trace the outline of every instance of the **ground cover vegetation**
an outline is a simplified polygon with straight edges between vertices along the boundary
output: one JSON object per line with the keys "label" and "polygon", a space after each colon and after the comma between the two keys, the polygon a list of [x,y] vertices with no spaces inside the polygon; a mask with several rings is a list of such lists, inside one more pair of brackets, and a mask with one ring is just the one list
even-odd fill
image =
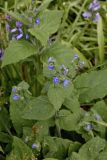
{"label": "ground cover vegetation", "polygon": [[12,0],[1,0],[0,3],[0,160],[107,160],[107,59],[107,1],[95,0]]}

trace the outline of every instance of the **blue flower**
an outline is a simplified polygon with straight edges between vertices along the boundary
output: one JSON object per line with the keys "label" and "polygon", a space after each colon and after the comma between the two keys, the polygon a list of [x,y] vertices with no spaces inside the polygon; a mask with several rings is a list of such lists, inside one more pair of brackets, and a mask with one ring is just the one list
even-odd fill
{"label": "blue flower", "polygon": [[89,123],[90,124],[86,124],[86,127],[85,125],[84,129],[89,132],[90,131],[93,129],[93,125]]}
{"label": "blue flower", "polygon": [[9,32],[10,30],[10,25],[8,24],[6,24],[6,31]]}
{"label": "blue flower", "polygon": [[55,67],[52,65],[48,65],[48,70],[54,70]]}
{"label": "blue flower", "polygon": [[26,40],[29,40],[30,36],[29,34],[26,34],[25,37]]}
{"label": "blue flower", "polygon": [[11,19],[10,15],[6,15],[5,19],[6,17],[6,20],[10,20]]}
{"label": "blue flower", "polygon": [[69,84],[69,80],[65,79],[63,82],[63,86],[65,87]]}
{"label": "blue flower", "polygon": [[0,60],[2,60],[4,53],[4,51],[1,47],[0,52]]}
{"label": "blue flower", "polygon": [[87,11],[83,13],[82,16],[87,19],[91,17],[92,15],[92,13],[88,11]]}
{"label": "blue flower", "polygon": [[20,100],[20,95],[16,94],[13,95],[13,100],[16,101]]}
{"label": "blue flower", "polygon": [[95,115],[95,119],[96,121],[100,121],[101,119],[100,115],[96,114]]}
{"label": "blue flower", "polygon": [[100,7],[100,2],[99,4],[98,0],[94,0],[91,4],[90,2],[89,9],[89,10],[93,11],[97,11]]}
{"label": "blue flower", "polygon": [[36,20],[36,24],[40,24],[40,18],[37,18]]}
{"label": "blue flower", "polygon": [[17,91],[17,87],[15,85],[12,89],[12,92],[16,93]]}
{"label": "blue flower", "polygon": [[19,21],[16,21],[16,27],[21,28],[23,25],[23,23]]}
{"label": "blue flower", "polygon": [[23,36],[22,32],[20,35],[19,33],[16,37],[16,40],[18,40],[22,38]]}
{"label": "blue flower", "polygon": [[32,143],[32,149],[37,149],[39,146],[38,145],[34,143],[33,145]]}
{"label": "blue flower", "polygon": [[59,84],[60,82],[59,78],[57,77],[53,77],[53,83],[55,84]]}
{"label": "blue flower", "polygon": [[17,31],[17,28],[13,28],[11,31],[11,33],[13,33]]}
{"label": "blue flower", "polygon": [[95,14],[95,18],[93,20],[94,23],[98,22],[98,21],[100,18],[100,14],[98,12]]}
{"label": "blue flower", "polygon": [[78,54],[75,54],[74,56],[74,60],[78,60],[79,58]]}

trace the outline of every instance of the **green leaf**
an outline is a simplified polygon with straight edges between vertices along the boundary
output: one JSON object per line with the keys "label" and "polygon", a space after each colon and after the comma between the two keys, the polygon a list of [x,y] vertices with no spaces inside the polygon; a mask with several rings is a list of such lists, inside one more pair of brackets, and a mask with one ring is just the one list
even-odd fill
{"label": "green leaf", "polygon": [[56,59],[58,64],[61,65],[63,64],[68,67],[69,66],[71,66],[71,63],[74,57],[74,54],[72,48],[71,48],[64,44],[59,43],[61,42],[57,42],[53,44],[48,48],[46,48],[46,49],[42,54],[42,61],[46,63],[48,62],[48,58],[51,57],[55,58]]}
{"label": "green leaf", "polygon": [[80,155],[82,160],[96,160],[101,153],[105,148],[106,146],[107,148],[107,142],[105,140],[98,137],[94,137],[96,138],[93,138],[81,147],[79,151],[79,155]]}
{"label": "green leaf", "polygon": [[97,112],[106,123],[107,121],[107,106],[103,100],[98,102],[93,106],[93,108],[96,112],[97,110]]}
{"label": "green leaf", "polygon": [[64,101],[63,87],[62,89],[60,86],[56,86],[56,87],[52,85],[49,87],[48,93],[48,97],[50,101],[53,105],[55,109],[55,110],[59,110],[61,107]]}
{"label": "green leaf", "polygon": [[43,12],[42,12],[40,16],[39,15],[40,21],[41,21],[39,25],[38,25],[34,28],[29,29],[29,32],[39,40],[42,44],[42,45],[46,45],[50,35],[56,32],[57,32],[58,29],[61,22],[62,12],[62,11],[55,10],[51,11],[53,10],[49,11],[51,10],[47,10]]}
{"label": "green leaf", "polygon": [[65,107],[69,109],[70,111],[74,113],[75,112],[79,110],[80,110],[80,104],[79,103],[77,94],[72,94],[72,95],[66,98],[64,102]]}
{"label": "green leaf", "polygon": [[[43,152],[45,158],[51,158],[49,157],[58,158],[60,160],[61,160],[65,159],[65,155],[67,155],[68,149],[70,144],[73,143],[72,141],[65,139],[55,137],[51,137],[47,136],[49,137],[45,137],[43,145],[44,145]],[[44,152],[46,151],[46,148],[48,152]]]}
{"label": "green leaf", "polygon": [[25,83],[27,82],[22,81],[17,87],[17,88],[21,87],[19,92],[15,93],[18,94],[19,94],[21,98],[17,101],[14,101],[13,98],[14,93],[11,93],[10,100],[10,117],[12,121],[14,127],[17,133],[20,134],[22,133],[23,127],[28,126],[32,126],[33,122],[34,121],[29,120],[26,120],[22,118],[22,116],[24,112],[25,108],[27,108],[30,102],[31,96],[27,90],[28,86],[29,85]]}
{"label": "green leaf", "polygon": [[77,77],[75,81],[75,86],[77,89],[79,93],[79,99],[81,103],[87,102],[88,103],[93,100],[96,99],[105,97],[107,94],[107,70],[102,70],[98,71],[92,71],[89,73],[84,73]]}
{"label": "green leaf", "polygon": [[105,150],[101,152],[97,159],[98,160],[107,160],[107,149],[105,149]]}
{"label": "green leaf", "polygon": [[45,9],[46,9],[53,0],[44,0],[41,4],[39,8],[37,9],[42,11]]}
{"label": "green leaf", "polygon": [[83,119],[83,113],[84,113],[82,109],[77,112],[73,113],[70,112],[70,111],[62,109],[62,110],[59,111],[58,116],[57,123],[61,129],[63,129],[69,131],[78,131],[79,127],[80,129],[79,122],[80,124],[82,117]]}
{"label": "green leaf", "polygon": [[33,120],[45,120],[51,118],[55,113],[55,111],[53,105],[49,102],[48,98],[44,96],[40,96],[40,97],[35,98],[32,100],[30,102],[28,106],[24,111],[23,118]]}
{"label": "green leaf", "polygon": [[12,159],[17,160],[35,160],[35,158],[33,154],[31,149],[19,138],[14,136],[13,141],[12,148],[13,148],[10,154],[10,156],[9,154],[6,158],[6,160],[14,160]]}
{"label": "green leaf", "polygon": [[4,143],[8,143],[12,141],[12,137],[10,137],[7,133],[1,132],[0,133],[0,142]]}
{"label": "green leaf", "polygon": [[10,125],[10,119],[9,115],[7,111],[4,107],[1,107],[0,114],[0,131],[5,131],[6,133],[8,129],[9,130],[11,126]]}
{"label": "green leaf", "polygon": [[100,15],[100,17],[97,24],[97,31],[98,41],[99,55],[100,63],[103,63],[104,59],[104,39],[103,26],[102,18]]}
{"label": "green leaf", "polygon": [[35,54],[36,52],[36,48],[30,44],[30,43],[24,40],[16,41],[15,39],[14,41],[10,41],[10,43],[8,47],[5,51],[4,57],[2,63],[2,67],[3,67],[9,64],[16,63],[30,56]]}

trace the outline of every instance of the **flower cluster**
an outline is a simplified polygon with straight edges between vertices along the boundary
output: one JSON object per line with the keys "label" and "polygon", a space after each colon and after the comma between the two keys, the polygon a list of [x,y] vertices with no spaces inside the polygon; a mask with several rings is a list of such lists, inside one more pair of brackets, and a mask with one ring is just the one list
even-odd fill
{"label": "flower cluster", "polygon": [[[28,33],[24,33],[27,31],[25,30],[31,27],[36,24],[37,25],[39,25],[41,21],[40,22],[40,18],[36,18],[35,22],[33,24],[32,21],[33,22],[32,18],[34,17],[29,17],[29,19],[31,22],[31,24],[27,25],[29,26],[24,26],[24,24],[20,21],[16,21],[14,25],[14,28],[12,27],[7,23],[6,26],[6,31],[10,33],[12,41],[13,40],[19,40],[23,38],[26,38],[24,39],[28,40],[30,39],[30,35]],[[7,14],[6,18],[8,22],[12,21],[12,18],[8,15]]]}
{"label": "flower cluster", "polygon": [[[56,70],[56,73],[54,77],[53,75],[53,81],[54,85],[59,85],[57,84],[63,83],[64,88],[65,87],[69,84],[69,80],[67,79],[68,69],[69,68],[67,68],[63,65],[62,64],[59,68],[59,70]],[[48,70],[52,71],[56,69],[55,64],[56,61],[55,60],[53,57],[49,57],[48,62]]]}
{"label": "flower cluster", "polygon": [[15,86],[12,88],[12,94],[13,92],[12,98],[14,101],[18,101],[22,99],[24,97],[20,96],[20,93],[19,95],[20,88]]}
{"label": "flower cluster", "polygon": [[76,70],[82,70],[85,66],[85,62],[80,60],[80,56],[79,58],[78,54],[75,54],[73,59],[72,62],[75,66]]}
{"label": "flower cluster", "polygon": [[82,15],[85,19],[89,19],[92,18],[94,23],[98,22],[98,21],[100,17],[100,15],[98,11],[100,8],[100,2],[99,4],[98,0],[93,0],[92,4],[91,2],[88,8],[88,11],[84,12]]}

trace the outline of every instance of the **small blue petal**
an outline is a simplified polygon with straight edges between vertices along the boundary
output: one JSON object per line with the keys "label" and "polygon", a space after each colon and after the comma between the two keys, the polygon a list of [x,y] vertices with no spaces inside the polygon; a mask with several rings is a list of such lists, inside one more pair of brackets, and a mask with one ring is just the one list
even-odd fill
{"label": "small blue petal", "polygon": [[95,115],[95,119],[96,121],[100,121],[101,119],[100,115],[96,114]]}
{"label": "small blue petal", "polygon": [[65,79],[63,82],[63,86],[65,87],[69,84],[69,80]]}
{"label": "small blue petal", "polygon": [[36,24],[40,24],[40,18],[37,18],[36,20]]}
{"label": "small blue petal", "polygon": [[37,149],[38,147],[38,145],[34,143],[33,145],[32,143],[32,149]]}
{"label": "small blue petal", "polygon": [[17,28],[13,28],[11,31],[11,33],[13,33],[17,31]]}
{"label": "small blue petal", "polygon": [[14,94],[13,96],[13,100],[16,101],[20,100],[20,96],[18,94]]}
{"label": "small blue petal", "polygon": [[74,60],[78,60],[79,58],[78,54],[75,54],[74,56]]}
{"label": "small blue petal", "polygon": [[94,23],[98,22],[98,21],[100,18],[100,14],[98,13],[96,13],[95,18],[93,20]]}
{"label": "small blue petal", "polygon": [[26,40],[29,40],[30,39],[30,35],[28,34],[26,34],[25,37]]}
{"label": "small blue petal", "polygon": [[92,15],[92,13],[88,11],[87,11],[83,13],[82,16],[87,19],[91,17]]}
{"label": "small blue petal", "polygon": [[2,60],[4,53],[4,51],[1,47],[0,52],[0,60]]}
{"label": "small blue petal", "polygon": [[53,83],[55,84],[59,84],[60,82],[59,78],[57,77],[53,77]]}
{"label": "small blue petal", "polygon": [[12,88],[12,92],[15,92],[13,93],[17,92],[17,87],[16,86]]}
{"label": "small blue petal", "polygon": [[16,36],[16,40],[18,40],[22,38],[23,36],[23,34],[20,34]]}
{"label": "small blue petal", "polygon": [[90,2],[89,9],[89,10],[93,11],[97,11],[100,7],[100,2],[99,4],[98,0],[94,0],[91,4]]}
{"label": "small blue petal", "polygon": [[85,125],[84,129],[89,132],[90,131],[93,129],[93,125],[89,123],[90,124],[86,124],[86,127]]}
{"label": "small blue petal", "polygon": [[16,21],[16,27],[20,28],[21,27],[23,26],[23,23],[19,21]]}
{"label": "small blue petal", "polygon": [[55,60],[53,57],[49,57],[48,59],[48,63],[52,63],[56,61]]}
{"label": "small blue petal", "polygon": [[6,31],[9,32],[10,30],[10,25],[8,24],[6,24]]}
{"label": "small blue petal", "polygon": [[48,70],[54,70],[55,67],[52,65],[48,65]]}

